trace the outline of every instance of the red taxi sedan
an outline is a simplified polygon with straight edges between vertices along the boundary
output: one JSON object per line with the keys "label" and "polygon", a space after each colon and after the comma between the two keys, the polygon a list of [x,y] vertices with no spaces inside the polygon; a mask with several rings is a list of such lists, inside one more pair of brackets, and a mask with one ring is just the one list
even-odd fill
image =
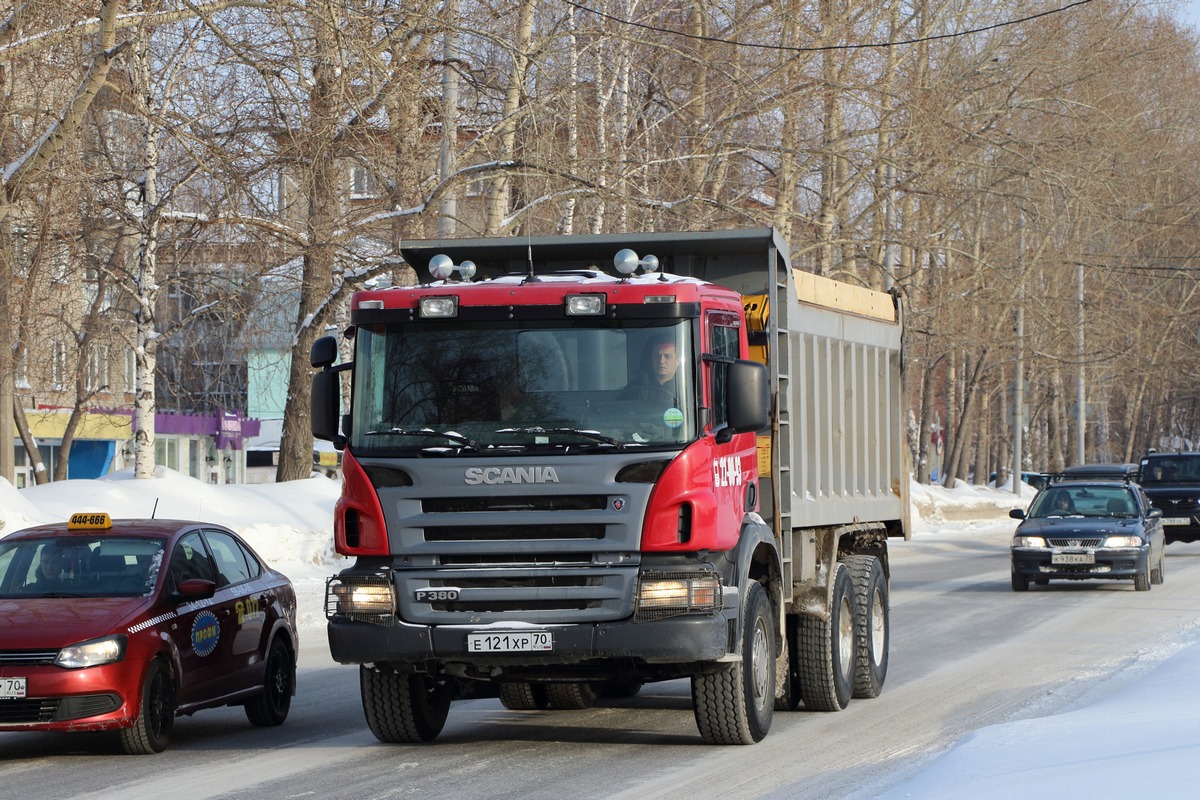
{"label": "red taxi sedan", "polygon": [[267,566],[241,538],[227,528],[203,522],[154,519],[112,519],[106,514],[84,513],[61,523],[28,528],[0,539],[0,731],[116,731],[126,752],[133,754],[159,753],[167,746],[176,716],[218,706],[243,705],[249,721],[256,726],[277,726],[286,720],[294,692],[297,651],[296,596],[288,578]]}

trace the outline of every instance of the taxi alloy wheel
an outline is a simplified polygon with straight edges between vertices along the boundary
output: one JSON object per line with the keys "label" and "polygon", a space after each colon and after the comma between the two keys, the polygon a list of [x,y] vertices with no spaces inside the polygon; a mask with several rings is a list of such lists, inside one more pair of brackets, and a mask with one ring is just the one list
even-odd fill
{"label": "taxi alloy wheel", "polygon": [[278,636],[272,641],[266,664],[264,679],[264,688],[262,692],[246,701],[244,708],[249,722],[258,727],[268,727],[280,725],[285,721],[288,715],[295,685],[295,662],[290,649],[282,636]]}
{"label": "taxi alloy wheel", "polygon": [[121,742],[126,753],[133,755],[145,755],[163,752],[169,741],[175,717],[175,694],[173,677],[161,659],[153,659],[144,680],[138,712],[133,726],[120,731]]}

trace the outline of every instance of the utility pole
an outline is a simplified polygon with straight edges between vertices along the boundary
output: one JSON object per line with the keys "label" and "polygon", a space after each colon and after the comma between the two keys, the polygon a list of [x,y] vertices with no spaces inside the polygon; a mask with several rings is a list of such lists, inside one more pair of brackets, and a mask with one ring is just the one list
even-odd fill
{"label": "utility pole", "polygon": [[1012,490],[1015,495],[1020,495],[1023,455],[1023,405],[1024,317],[1024,224],[1023,215],[1018,219],[1018,279],[1015,330],[1016,343],[1015,384],[1013,395],[1013,441]]}
{"label": "utility pole", "polygon": [[1085,353],[1084,318],[1084,266],[1081,261],[1077,266],[1077,375],[1076,430],[1076,463],[1081,464],[1086,462],[1085,448],[1086,440],[1086,406],[1084,357]]}

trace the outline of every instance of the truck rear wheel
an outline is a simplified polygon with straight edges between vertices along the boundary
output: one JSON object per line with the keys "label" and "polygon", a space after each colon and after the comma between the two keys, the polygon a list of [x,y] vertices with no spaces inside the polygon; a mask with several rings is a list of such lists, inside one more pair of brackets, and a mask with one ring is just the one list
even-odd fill
{"label": "truck rear wheel", "polygon": [[874,698],[880,694],[886,677],[888,665],[889,639],[889,600],[888,585],[879,557],[865,555],[856,555],[845,558],[844,562],[850,571],[856,604],[855,627],[856,651],[856,664],[853,693],[853,698]]}
{"label": "truck rear wheel", "polygon": [[596,703],[598,696],[598,691],[592,684],[581,682],[550,684],[545,688],[551,708],[566,710],[580,710],[590,708]]}
{"label": "truck rear wheel", "polygon": [[765,737],[771,726],[775,704],[775,677],[776,663],[775,628],[771,605],[763,586],[756,581],[748,581],[742,607],[742,626],[741,659],[738,663],[723,664],[718,672],[692,676],[692,694],[695,717],[700,734],[706,742],[714,744],[753,744]]}
{"label": "truck rear wheel", "polygon": [[806,709],[820,711],[841,711],[849,704],[854,686],[856,641],[854,591],[849,569],[840,562],[835,562],[831,578],[833,589],[828,620],[806,615],[801,617],[798,640],[799,649],[801,696]]}
{"label": "truck rear wheel", "polygon": [[386,743],[418,743],[431,741],[439,735],[446,721],[453,693],[451,685],[437,682],[427,675],[400,673],[390,669],[360,666],[360,688],[362,702],[368,726],[377,739]]}
{"label": "truck rear wheel", "polygon": [[499,697],[503,706],[511,710],[538,710],[546,708],[549,702],[546,687],[542,685],[525,682],[502,682],[499,689]]}

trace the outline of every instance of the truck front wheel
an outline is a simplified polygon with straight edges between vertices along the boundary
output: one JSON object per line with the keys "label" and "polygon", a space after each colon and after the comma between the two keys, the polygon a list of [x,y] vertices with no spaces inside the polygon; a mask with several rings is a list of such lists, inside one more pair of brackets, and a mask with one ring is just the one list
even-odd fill
{"label": "truck front wheel", "polygon": [[805,707],[810,710],[823,711],[840,711],[848,705],[854,688],[856,640],[855,633],[856,604],[850,571],[840,562],[835,562],[831,579],[833,587],[828,620],[806,615],[801,616],[798,640],[799,649],[801,696]]}
{"label": "truck front wheel", "polygon": [[386,743],[418,743],[431,741],[439,735],[446,721],[453,694],[453,687],[448,683],[439,683],[431,677],[423,674],[401,673],[385,667],[381,668],[360,666],[360,688],[362,702],[368,726],[377,739]]}
{"label": "truck front wheel", "polygon": [[747,581],[742,608],[742,625],[741,659],[738,663],[725,664],[716,672],[692,677],[692,694],[695,717],[700,734],[706,742],[714,744],[753,744],[765,737],[770,728],[775,707],[776,665],[775,626],[770,602],[762,585],[756,581]]}

